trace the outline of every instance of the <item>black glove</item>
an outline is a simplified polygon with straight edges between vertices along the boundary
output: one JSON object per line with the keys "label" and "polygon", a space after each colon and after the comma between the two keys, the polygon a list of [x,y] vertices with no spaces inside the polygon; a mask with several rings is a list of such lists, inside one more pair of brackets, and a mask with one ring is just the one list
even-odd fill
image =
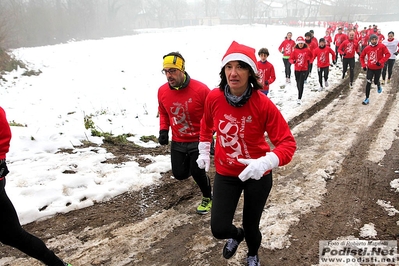
{"label": "black glove", "polygon": [[377,66],[381,66],[381,63],[379,62],[376,63]]}
{"label": "black glove", "polygon": [[270,84],[268,83],[270,82],[266,81],[264,83],[266,86]]}
{"label": "black glove", "polygon": [[294,65],[296,62],[296,60],[293,60]]}
{"label": "black glove", "polygon": [[346,53],[343,53],[342,56],[345,57],[346,55]]}
{"label": "black glove", "polygon": [[169,142],[168,130],[161,130],[160,129],[159,136],[158,140],[159,144],[163,145],[167,145]]}
{"label": "black glove", "polygon": [[393,54],[396,56],[397,56],[399,52],[399,51],[398,51]]}
{"label": "black glove", "polygon": [[363,70],[366,71],[367,71],[367,67],[363,67]]}
{"label": "black glove", "polygon": [[9,172],[5,161],[3,161],[0,165],[0,178],[3,177],[5,177]]}

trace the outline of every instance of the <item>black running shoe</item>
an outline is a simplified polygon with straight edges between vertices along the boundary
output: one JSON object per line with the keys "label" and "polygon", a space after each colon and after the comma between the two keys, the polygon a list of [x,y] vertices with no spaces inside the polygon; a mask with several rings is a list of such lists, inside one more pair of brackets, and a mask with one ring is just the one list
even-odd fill
{"label": "black running shoe", "polygon": [[236,239],[232,238],[228,239],[223,249],[223,257],[226,259],[230,259],[235,254],[240,243],[241,243],[244,238],[244,231],[242,228],[238,228],[238,238],[240,239]]}
{"label": "black running shoe", "polygon": [[260,262],[258,256],[256,255],[254,256],[248,256],[247,259],[248,266],[260,266]]}

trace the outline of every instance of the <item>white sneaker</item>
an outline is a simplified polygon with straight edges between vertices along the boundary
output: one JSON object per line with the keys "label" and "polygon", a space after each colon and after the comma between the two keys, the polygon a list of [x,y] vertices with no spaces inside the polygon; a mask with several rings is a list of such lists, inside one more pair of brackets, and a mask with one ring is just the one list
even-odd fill
{"label": "white sneaker", "polygon": [[326,79],[325,83],[325,87],[328,87],[329,85],[328,81]]}
{"label": "white sneaker", "polygon": [[303,104],[302,103],[301,99],[297,99],[297,104],[299,105]]}
{"label": "white sneaker", "polygon": [[320,92],[324,90],[324,88],[323,87],[319,87],[318,91]]}

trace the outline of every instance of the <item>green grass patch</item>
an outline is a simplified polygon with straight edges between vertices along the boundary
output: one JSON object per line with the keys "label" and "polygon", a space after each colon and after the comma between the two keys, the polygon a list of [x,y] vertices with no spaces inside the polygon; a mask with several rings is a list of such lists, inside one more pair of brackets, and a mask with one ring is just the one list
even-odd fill
{"label": "green grass patch", "polygon": [[11,126],[22,127],[26,127],[28,126],[20,123],[18,123],[13,120],[11,121],[9,121],[9,125]]}

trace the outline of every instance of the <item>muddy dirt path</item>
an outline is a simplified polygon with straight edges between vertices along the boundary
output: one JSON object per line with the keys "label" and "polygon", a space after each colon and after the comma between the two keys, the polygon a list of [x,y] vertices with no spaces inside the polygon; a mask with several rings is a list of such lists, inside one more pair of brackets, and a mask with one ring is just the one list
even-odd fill
{"label": "muddy dirt path", "polygon": [[[399,176],[393,173],[399,168],[398,118],[399,114],[398,87],[399,83],[397,78],[389,85],[384,85],[384,92],[378,96],[374,85],[368,107],[361,104],[364,98],[365,74],[357,65],[355,87],[349,90],[347,78],[318,103],[289,121],[298,144],[298,149],[292,162],[287,166],[274,171],[274,186],[266,206],[261,224],[261,230],[263,234],[262,247],[259,254],[263,265],[310,265],[318,263],[318,241],[350,236],[359,237],[359,230],[365,223],[374,223],[378,234],[376,239],[397,240],[398,233],[395,216],[388,216],[386,211],[376,203],[378,199],[389,201],[398,208],[397,196],[388,183]],[[222,258],[221,252],[224,242],[213,238],[210,231],[210,215],[200,216],[194,213],[200,199],[200,193],[192,179],[180,182],[171,178],[171,172],[163,174],[161,181],[157,184],[137,192],[126,193],[109,201],[100,203],[88,208],[58,215],[50,219],[29,224],[23,227],[40,237],[58,254],[76,266],[83,265],[188,265],[209,266],[230,265],[244,265],[246,254],[246,246],[244,241],[234,257],[228,261]],[[0,265],[20,266],[41,264],[9,247],[0,246],[1,259]],[[112,147],[113,153],[121,155],[142,152],[124,147]],[[241,208],[238,208],[235,224],[239,225]],[[167,153],[167,149],[150,150],[150,152]],[[394,76],[399,77],[398,68],[396,64]]]}

